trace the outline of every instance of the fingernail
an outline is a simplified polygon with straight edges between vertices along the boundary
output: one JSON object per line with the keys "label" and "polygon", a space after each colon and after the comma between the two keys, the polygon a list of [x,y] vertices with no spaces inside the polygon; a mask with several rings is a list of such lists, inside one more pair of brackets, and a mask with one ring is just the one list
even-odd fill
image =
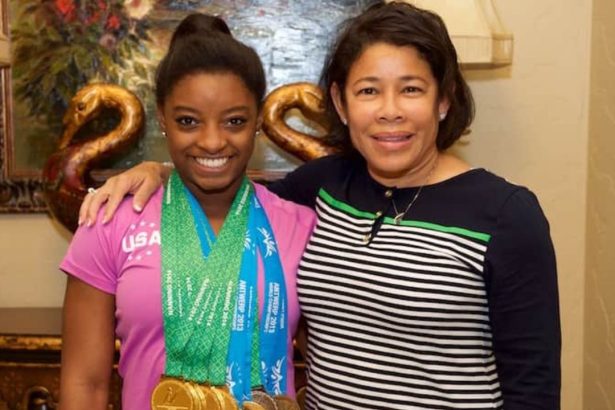
{"label": "fingernail", "polygon": [[105,215],[102,221],[102,223],[103,225],[108,223],[110,221],[110,217],[106,215]]}
{"label": "fingernail", "polygon": [[78,222],[78,226],[81,226],[83,223],[83,219],[81,218],[79,218]]}
{"label": "fingernail", "polygon": [[135,211],[140,212],[142,211],[142,206],[137,204],[133,204],[135,205],[133,207]]}
{"label": "fingernail", "polygon": [[88,218],[86,225],[87,227],[91,227],[93,225],[93,221],[89,219]]}

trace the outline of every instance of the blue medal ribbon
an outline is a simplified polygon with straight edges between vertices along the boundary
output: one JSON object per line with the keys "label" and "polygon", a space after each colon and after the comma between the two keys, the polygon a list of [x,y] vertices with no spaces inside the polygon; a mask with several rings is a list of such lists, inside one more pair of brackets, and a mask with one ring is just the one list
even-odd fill
{"label": "blue medal ribbon", "polygon": [[[284,274],[275,238],[271,226],[262,206],[255,194],[250,205],[247,229],[239,277],[236,302],[227,358],[227,384],[240,406],[247,400],[251,400],[251,390],[255,386],[251,377],[253,362],[253,348],[260,348],[258,356],[260,363],[260,383],[268,394],[275,395],[286,394],[287,386],[287,298]],[[215,234],[195,197],[190,192],[188,197],[195,220],[204,258],[211,252],[211,246],[215,239]],[[262,257],[265,273],[264,309],[258,333],[259,341],[253,341],[254,327],[258,320],[257,285],[257,251]]]}

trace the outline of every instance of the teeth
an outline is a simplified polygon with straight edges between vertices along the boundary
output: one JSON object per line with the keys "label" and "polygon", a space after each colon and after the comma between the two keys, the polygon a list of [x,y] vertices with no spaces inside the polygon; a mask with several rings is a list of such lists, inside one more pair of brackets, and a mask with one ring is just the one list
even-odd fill
{"label": "teeth", "polygon": [[223,166],[227,163],[229,159],[228,157],[216,158],[198,158],[197,156],[196,161],[201,165],[211,168],[218,168]]}
{"label": "teeth", "polygon": [[408,139],[408,136],[393,136],[389,137],[377,137],[376,139],[380,141],[391,142],[402,141]]}

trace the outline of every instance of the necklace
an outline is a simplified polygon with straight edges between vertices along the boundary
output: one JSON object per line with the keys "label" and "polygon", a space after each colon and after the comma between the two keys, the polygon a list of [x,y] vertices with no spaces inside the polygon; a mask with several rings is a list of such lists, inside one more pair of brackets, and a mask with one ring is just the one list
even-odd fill
{"label": "necklace", "polygon": [[392,199],[392,203],[395,214],[394,221],[394,225],[400,225],[403,218],[418,198],[424,186],[428,183],[431,176],[438,163],[438,157],[436,160],[424,182],[419,188],[406,207],[401,213],[397,207],[394,199]]}

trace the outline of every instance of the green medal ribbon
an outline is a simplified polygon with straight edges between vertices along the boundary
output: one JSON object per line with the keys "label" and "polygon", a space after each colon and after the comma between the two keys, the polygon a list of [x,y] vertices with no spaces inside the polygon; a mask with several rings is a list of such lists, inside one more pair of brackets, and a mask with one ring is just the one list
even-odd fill
{"label": "green medal ribbon", "polygon": [[165,375],[223,386],[226,376],[226,364],[231,328],[236,301],[238,280],[248,220],[249,207],[254,191],[248,179],[244,178],[217,238],[207,258],[203,255],[195,221],[190,205],[187,189],[174,170],[165,189],[163,200],[161,230],[162,264],[161,280],[166,358]]}

